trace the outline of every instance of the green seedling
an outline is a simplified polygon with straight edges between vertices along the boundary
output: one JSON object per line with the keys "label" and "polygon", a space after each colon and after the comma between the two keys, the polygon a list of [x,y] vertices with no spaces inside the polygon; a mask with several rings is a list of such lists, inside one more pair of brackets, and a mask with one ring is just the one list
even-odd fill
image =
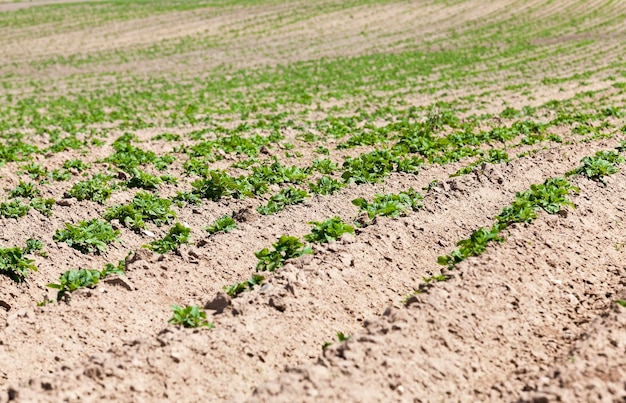
{"label": "green seedling", "polygon": [[131,173],[132,169],[144,164],[156,162],[157,157],[155,153],[151,151],[146,151],[138,147],[133,146],[130,141],[134,139],[124,135],[115,141],[113,145],[115,152],[104,160],[113,164],[123,171]]}
{"label": "green seedling", "polygon": [[361,198],[354,199],[352,203],[360,208],[360,211],[365,211],[371,220],[376,216],[398,217],[406,213],[411,210],[416,211],[423,206],[420,201],[423,197],[411,187],[408,191],[401,192],[396,195],[392,194],[384,195],[375,195],[372,203],[368,203],[365,199]]}
{"label": "green seedling", "polygon": [[315,183],[310,183],[309,186],[311,192],[315,194],[330,195],[346,186],[344,183],[340,182],[335,179],[328,176],[323,176]]}
{"label": "green seedling", "polygon": [[42,167],[40,164],[33,163],[20,166],[21,171],[17,173],[27,173],[31,179],[35,180],[44,179],[48,176],[48,172],[46,168]]}
{"label": "green seedling", "polygon": [[116,266],[108,262],[102,271],[85,269],[69,270],[62,274],[58,283],[51,283],[46,286],[50,288],[57,289],[57,301],[67,297],[67,295],[79,289],[87,287],[92,288],[102,279],[112,274],[124,275],[125,260],[121,260]]}
{"label": "green seedling", "polygon": [[41,252],[43,248],[43,244],[41,241],[34,239],[28,239],[24,248],[17,247],[4,248],[0,248],[0,274],[7,276],[16,282],[20,283],[26,279],[30,271],[37,271],[37,267],[33,264],[35,260],[26,258],[26,255],[39,252],[40,256],[45,254]]}
{"label": "green seedling", "polygon": [[199,307],[194,305],[183,307],[176,305],[172,305],[173,317],[169,319],[168,323],[179,326],[182,326],[186,328],[193,328],[206,327],[210,329],[214,327],[213,323],[208,322],[206,312]]}
{"label": "green seedling", "polygon": [[224,215],[216,220],[213,224],[204,228],[207,232],[211,235],[221,232],[224,233],[228,233],[238,227],[235,221],[232,217],[228,215]]}
{"label": "green seedling", "polygon": [[266,184],[301,183],[309,176],[309,173],[295,166],[287,167],[278,162],[275,162],[270,165],[263,165],[251,168],[253,172],[249,180],[253,182],[262,182]]}
{"label": "green seedling", "polygon": [[67,180],[71,179],[72,175],[70,171],[65,169],[55,169],[50,173],[49,177],[56,181],[67,181]]}
{"label": "green seedling", "polygon": [[132,202],[127,205],[119,205],[108,208],[103,215],[103,218],[108,221],[116,219],[123,225],[135,231],[145,228],[145,222],[152,222],[158,226],[171,223],[175,219],[176,215],[174,211],[170,209],[172,201],[168,199],[164,199],[146,192],[139,191],[133,198]]}
{"label": "green seedling", "polygon": [[38,198],[31,199],[30,206],[31,207],[38,211],[43,215],[47,217],[52,216],[52,206],[56,203],[54,199],[50,198],[45,199],[36,197]]}
{"label": "green seedling", "polygon": [[271,197],[266,206],[260,206],[256,209],[260,214],[265,215],[273,214],[283,210],[289,205],[292,205],[302,203],[308,197],[308,193],[306,191],[292,187],[289,187],[282,190],[277,194]]}
{"label": "green seedling", "polygon": [[258,286],[262,285],[264,280],[264,276],[260,275],[254,274],[250,279],[245,282],[236,283],[230,286],[224,286],[225,292],[230,296],[234,298],[243,292],[247,290],[253,290],[254,286]]}
{"label": "green seedling", "polygon": [[330,160],[331,159],[318,159],[313,161],[312,170],[316,171],[322,174],[331,174],[337,170],[338,169],[338,165]]}
{"label": "green seedling", "polygon": [[243,178],[233,178],[222,171],[212,170],[207,172],[205,177],[199,180],[192,182],[194,189],[193,193],[197,195],[198,197],[216,201],[224,197],[242,198],[252,196],[253,192],[249,183]]}
{"label": "green seedling", "polygon": [[114,178],[110,175],[96,174],[91,179],[84,181],[80,181],[74,184],[72,188],[67,192],[66,197],[75,197],[78,201],[89,200],[102,204],[111,196],[113,189],[108,183]]}
{"label": "green seedling", "polygon": [[577,174],[599,182],[606,186],[603,177],[610,175],[619,171],[617,165],[622,163],[625,161],[623,156],[614,151],[599,151],[593,156],[584,157],[581,161],[581,166],[567,173],[567,176]]}
{"label": "green seedling", "polygon": [[148,190],[154,190],[158,188],[161,183],[163,183],[163,178],[153,175],[141,170],[136,168],[132,168],[130,172],[131,177],[126,183],[126,187],[131,188],[140,188]]}
{"label": "green seedling", "polygon": [[156,141],[163,140],[169,142],[178,141],[182,140],[181,139],[180,135],[171,133],[162,133],[152,137],[151,140]]}
{"label": "green seedling", "polygon": [[435,275],[428,277],[423,277],[423,280],[427,285],[431,283],[432,282],[439,282],[448,280],[451,277],[443,274],[437,274],[439,275]]}
{"label": "green seedling", "polygon": [[82,172],[90,168],[90,165],[83,162],[82,160],[78,159],[75,159],[71,160],[66,160],[63,164],[62,168],[67,169],[65,170],[73,169],[79,172]]}
{"label": "green seedling", "polygon": [[0,216],[7,218],[18,218],[22,217],[26,215],[30,209],[29,205],[22,204],[21,199],[14,199],[10,201],[0,203]]}
{"label": "green seedling", "polygon": [[[176,159],[177,158],[171,155],[162,155],[164,156],[157,157],[153,162],[154,166],[157,170],[162,171],[166,170]],[[172,183],[171,180],[167,179],[166,180],[164,176],[161,176],[161,178],[164,182],[168,183]]]}
{"label": "green seedling", "polygon": [[59,279],[59,283],[53,283],[47,284],[47,287],[57,289],[57,301],[61,301],[66,295],[82,288],[89,287],[93,287],[100,281],[102,274],[99,270],[77,269],[79,270],[69,270],[62,274]]}
{"label": "green seedling", "polygon": [[106,251],[106,245],[114,241],[118,241],[119,231],[113,229],[109,223],[97,219],[93,219],[88,221],[80,221],[77,225],[65,224],[65,229],[57,229],[52,239],[57,242],[65,242],[71,247],[85,254],[92,252],[101,253]]}
{"label": "green seedling", "polygon": [[308,222],[314,226],[311,233],[305,236],[305,241],[316,243],[326,243],[335,241],[341,237],[342,235],[347,233],[354,234],[354,227],[343,222],[340,217],[334,217],[322,222]]}
{"label": "green seedling", "polygon": [[[338,332],[336,333],[338,342],[344,342],[349,340],[350,338],[351,337],[346,335],[342,332]],[[331,342],[325,342],[322,346],[322,350],[325,350],[334,343]]]}
{"label": "green seedling", "polygon": [[19,197],[28,199],[32,199],[39,196],[42,192],[34,186],[36,186],[33,182],[26,183],[22,181],[19,181],[19,184],[13,189],[9,193],[9,197],[14,198]]}
{"label": "green seedling", "polygon": [[185,192],[177,191],[177,193],[171,200],[176,203],[178,207],[182,207],[186,204],[191,205],[201,205],[202,201],[200,197],[193,193],[189,192]]}
{"label": "green seedling", "polygon": [[275,244],[271,245],[275,249],[271,251],[267,248],[254,253],[259,260],[256,267],[256,271],[274,271],[278,268],[282,267],[287,260],[296,258],[304,255],[313,253],[312,249],[301,242],[297,237],[282,235]]}
{"label": "green seedling", "polygon": [[177,250],[180,245],[188,243],[188,240],[191,230],[190,228],[186,227],[179,223],[176,223],[168,232],[163,239],[150,242],[149,245],[145,245],[143,246],[157,253],[162,254]]}
{"label": "green seedling", "polygon": [[468,257],[473,256],[477,256],[483,253],[486,249],[487,244],[492,241],[497,242],[502,242],[505,240],[498,236],[499,231],[499,227],[495,226],[490,229],[480,228],[471,234],[470,238],[457,242],[458,249],[454,250],[450,255],[438,257],[438,264],[450,267],[451,268]]}

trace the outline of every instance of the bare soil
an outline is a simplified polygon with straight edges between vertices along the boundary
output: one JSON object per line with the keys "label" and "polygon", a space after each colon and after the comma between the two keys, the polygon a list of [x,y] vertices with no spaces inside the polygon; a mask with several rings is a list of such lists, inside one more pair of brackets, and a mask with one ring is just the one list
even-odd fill
{"label": "bare soil", "polygon": [[[581,192],[571,198],[576,206],[555,215],[542,214],[534,223],[509,226],[505,241],[456,266],[450,279],[413,294],[423,279],[441,272],[437,259],[478,228],[491,225],[494,217],[524,189],[577,167],[583,157],[620,144],[618,138],[552,143],[535,153],[456,178],[449,178],[468,162],[423,166],[418,175],[394,174],[378,185],[352,185],[330,196],[316,196],[271,216],[260,216],[255,210],[265,199],[206,201],[199,207],[175,207],[179,220],[192,228],[192,244],[182,246],[177,253],[158,255],[141,246],[164,235],[168,227],[150,227],[155,237],[122,229],[122,242],[111,245],[105,255],[84,255],[51,237],[64,223],[99,217],[109,205],[128,202],[135,191],[116,191],[106,205],[66,198],[49,219],[33,210],[20,220],[0,218],[1,246],[23,245],[28,237],[43,239],[48,256],[35,258],[39,270],[20,285],[0,275],[0,402],[117,401],[125,402],[186,401],[416,401],[605,402],[626,400],[626,310],[614,302],[626,299],[626,210],[626,174],[620,171],[606,179],[606,186],[584,178],[572,179]],[[565,0],[540,9],[541,2],[496,2],[468,1],[446,6],[441,2],[401,2],[336,12],[268,30],[267,21],[290,10],[290,4],[184,12],[67,30],[46,38],[9,28],[0,48],[15,64],[1,62],[0,71],[22,84],[33,74],[58,83],[62,94],[76,67],[56,65],[35,70],[28,63],[63,54],[131,50],[163,41],[200,34],[222,41],[209,51],[191,51],[160,58],[119,63],[113,59],[83,67],[87,89],[97,84],[91,73],[131,71],[141,74],[194,74],[224,63],[237,68],[404,49],[407,41],[417,42],[512,17],[518,7],[537,8],[537,19],[557,14],[560,6],[577,13],[579,4]],[[311,231],[310,222],[338,216],[349,222],[359,218],[352,199],[411,189],[424,193],[424,208],[397,219],[377,218],[371,225],[328,245],[314,245],[314,255],[297,258],[266,278],[266,284],[231,300],[222,287],[249,278],[255,271],[255,252],[269,246],[283,233],[301,237]],[[487,95],[464,113],[485,113],[573,97],[583,91],[608,90],[610,70],[583,83],[545,84],[538,77],[529,97],[502,87],[519,82],[496,71],[480,72],[465,87],[428,94],[406,91],[408,105],[423,105],[473,94],[480,85]],[[70,268],[95,268],[127,257],[126,276],[109,277],[95,287],[74,292],[69,301],[38,306],[34,302],[55,296],[47,286]],[[167,324],[172,304],[205,306],[214,329],[186,329]],[[618,35],[599,34],[599,60],[585,60],[568,70],[569,59],[556,61],[568,76],[591,65],[608,67],[624,45]],[[102,170],[97,161],[111,152],[111,141],[123,132],[112,129],[109,143],[86,156],[70,151],[35,158],[51,171],[73,157],[95,164],[89,174]],[[236,213],[240,221],[237,230],[208,238],[203,228],[225,213]],[[163,132],[184,133],[194,129],[157,127],[136,132],[145,148],[163,153],[162,145],[149,139]],[[533,44],[547,51],[588,37],[573,34],[539,39]],[[1,188],[10,189],[19,184],[18,162],[0,167]],[[59,199],[81,176],[75,175],[70,181],[41,185],[43,196]],[[284,133],[303,155],[297,164],[306,165],[315,157],[312,145],[296,141],[295,133]],[[162,197],[189,188],[190,178],[182,178],[179,185],[160,188]],[[373,148],[334,151],[330,158],[337,162]],[[0,3],[2,13],[48,2]],[[566,140],[572,140],[570,127],[557,128]],[[214,168],[227,169],[233,159],[217,162]],[[337,342],[337,331],[350,336],[346,342]],[[180,176],[182,166],[174,164],[170,173]],[[316,118],[323,119],[332,105],[326,105]],[[88,33],[95,34],[83,43],[75,41]],[[623,116],[612,123],[624,126]],[[541,67],[529,60],[528,69]]]}

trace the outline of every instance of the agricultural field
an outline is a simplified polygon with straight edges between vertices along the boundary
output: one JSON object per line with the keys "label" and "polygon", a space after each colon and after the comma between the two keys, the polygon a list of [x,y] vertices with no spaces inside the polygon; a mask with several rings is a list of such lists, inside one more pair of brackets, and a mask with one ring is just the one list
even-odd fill
{"label": "agricultural field", "polygon": [[34,0],[0,3],[0,402],[119,401],[414,401],[605,402],[626,400],[626,3],[621,1],[457,0],[113,0],[91,1]]}

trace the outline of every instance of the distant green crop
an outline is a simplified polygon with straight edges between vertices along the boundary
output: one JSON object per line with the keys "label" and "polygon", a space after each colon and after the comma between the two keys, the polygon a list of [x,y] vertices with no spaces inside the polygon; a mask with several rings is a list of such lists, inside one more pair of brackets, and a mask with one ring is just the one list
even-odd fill
{"label": "distant green crop", "polygon": [[153,151],[146,151],[131,144],[132,136],[127,136],[123,135],[115,141],[113,145],[115,152],[105,159],[104,161],[113,164],[123,171],[131,173],[132,169],[144,164],[156,162],[157,156]]}
{"label": "distant green crop", "polygon": [[32,180],[45,179],[48,175],[48,170],[39,164],[34,163],[30,163],[19,167],[23,171],[17,173],[27,173]]}
{"label": "distant green crop", "polygon": [[74,159],[72,160],[66,160],[63,165],[62,167],[65,169],[74,169],[79,172],[81,172],[90,168],[90,165],[83,162],[82,160],[78,159]]}
{"label": "distant green crop", "polygon": [[171,133],[162,133],[160,134],[152,137],[151,140],[156,141],[160,140],[164,140],[169,142],[176,141],[180,141],[181,139],[180,135]]}
{"label": "distant green crop", "polygon": [[66,181],[72,178],[72,174],[69,170],[63,169],[56,169],[51,172],[50,171],[49,177],[56,181]]}
{"label": "distant green crop", "polygon": [[353,182],[357,184],[370,183],[378,183],[396,169],[398,161],[397,157],[387,150],[378,150],[353,158],[347,157],[343,165],[344,173],[341,175],[345,182]]}
{"label": "distant green crop", "polygon": [[275,248],[271,251],[267,248],[254,253],[259,260],[256,267],[257,271],[273,271],[283,266],[286,260],[296,258],[304,255],[313,253],[312,249],[303,243],[296,237],[283,235],[278,240],[275,244],[271,245]]}
{"label": "distant green crop", "polygon": [[156,176],[136,168],[132,168],[130,171],[131,178],[126,182],[126,187],[131,188],[140,188],[148,190],[154,190],[158,188],[160,184],[165,183],[176,183],[178,180],[171,175],[166,175]]}
{"label": "distant green crop", "polygon": [[157,189],[160,184],[163,183],[163,178],[153,175],[141,170],[133,167],[130,171],[131,178],[125,183],[128,188],[140,188],[148,190],[153,190]]}
{"label": "distant green crop", "polygon": [[318,159],[313,161],[312,170],[319,172],[322,174],[331,174],[334,172],[338,169],[338,165],[330,160],[331,159]]}
{"label": "distant green crop", "polygon": [[57,242],[65,242],[71,247],[78,250],[84,254],[92,252],[100,253],[106,251],[106,245],[114,241],[118,240],[119,231],[113,229],[109,223],[97,219],[93,219],[88,221],[81,221],[76,225],[65,223],[65,229],[57,229],[52,239]]}
{"label": "distant green crop", "polygon": [[186,204],[195,205],[200,205],[202,202],[201,198],[195,194],[191,192],[185,192],[177,191],[177,194],[170,199],[174,202],[180,207],[182,207]]}
{"label": "distant green crop", "polygon": [[253,172],[250,178],[250,181],[255,182],[262,182],[266,184],[299,183],[303,182],[309,175],[309,173],[295,166],[288,167],[283,165],[279,162],[275,162],[270,165],[263,165],[251,168]]}
{"label": "distant green crop", "polygon": [[225,197],[242,198],[248,196],[252,196],[253,192],[249,183],[243,178],[233,178],[222,171],[213,170],[206,173],[206,177],[191,183],[194,188],[193,193],[200,197],[215,201]]}
{"label": "distant green crop", "polygon": [[342,235],[347,233],[354,234],[354,227],[343,222],[340,217],[334,217],[322,222],[309,222],[309,224],[313,224],[314,226],[310,234],[305,236],[305,240],[309,242],[320,243],[326,243],[335,241],[341,237]]}

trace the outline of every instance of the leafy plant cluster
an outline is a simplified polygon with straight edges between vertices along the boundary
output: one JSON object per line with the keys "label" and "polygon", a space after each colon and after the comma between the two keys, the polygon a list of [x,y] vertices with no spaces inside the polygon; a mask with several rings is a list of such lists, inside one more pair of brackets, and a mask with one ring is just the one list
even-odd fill
{"label": "leafy plant cluster", "polygon": [[139,188],[149,190],[154,190],[158,188],[160,184],[165,183],[177,183],[177,179],[170,175],[166,175],[156,176],[144,171],[137,168],[132,168],[130,171],[130,177],[125,184],[127,188]]}
{"label": "leafy plant cluster", "polygon": [[18,218],[22,217],[26,215],[30,209],[30,205],[22,203],[21,199],[13,199],[6,202],[0,202],[0,216],[7,218]]}
{"label": "leafy plant cluster", "polygon": [[68,223],[65,224],[65,229],[57,229],[53,237],[54,242],[65,242],[71,247],[85,254],[92,252],[99,253],[105,252],[107,244],[118,240],[119,231],[113,229],[109,223],[96,219],[80,221],[76,226]]}
{"label": "leafy plant cluster", "polygon": [[253,290],[254,286],[258,286],[262,285],[265,278],[262,275],[254,274],[250,279],[244,282],[236,283],[230,286],[224,286],[224,289],[227,294],[232,297],[236,297],[240,294],[247,290]]}
{"label": "leafy plant cluster", "polygon": [[56,300],[60,301],[68,295],[79,289],[88,287],[90,288],[95,286],[102,279],[111,274],[117,274],[124,275],[125,261],[123,260],[116,265],[109,263],[100,271],[87,269],[68,270],[61,275],[58,283],[51,283],[46,286],[58,290]]}
{"label": "leafy plant cluster", "polygon": [[273,249],[271,251],[267,248],[262,249],[261,251],[255,252],[255,256],[259,259],[256,268],[257,271],[268,271],[272,272],[284,265],[285,261],[305,255],[313,253],[312,249],[300,241],[297,237],[282,235],[277,242],[272,245]]}
{"label": "leafy plant cluster", "polygon": [[185,226],[180,223],[176,223],[161,240],[155,240],[144,246],[145,247],[157,253],[162,254],[177,250],[179,246],[188,242],[191,229]]}
{"label": "leafy plant cluster", "polygon": [[113,146],[115,152],[103,160],[109,162],[125,172],[131,173],[133,169],[145,164],[154,163],[158,160],[155,152],[144,150],[142,148],[134,146],[131,142],[137,140],[136,136],[126,133],[114,141]]}
{"label": "leafy plant cluster", "polygon": [[343,222],[340,217],[335,216],[322,222],[308,222],[314,226],[310,234],[305,236],[306,241],[314,243],[326,243],[335,241],[341,237],[345,233],[354,234],[354,227]]}
{"label": "leafy plant cluster", "polygon": [[266,206],[260,206],[256,209],[260,214],[265,215],[273,214],[283,210],[289,205],[292,205],[302,203],[308,197],[308,193],[304,190],[290,186],[290,187],[283,189],[278,193],[270,198]]}
{"label": "leafy plant cluster", "polygon": [[584,157],[581,161],[581,166],[567,173],[568,176],[577,174],[599,182],[606,186],[606,184],[603,179],[604,177],[615,173],[619,171],[618,165],[624,162],[626,160],[617,151],[599,151],[593,156]]}
{"label": "leafy plant cluster", "polygon": [[415,157],[400,158],[395,154],[388,150],[378,150],[366,153],[354,158],[349,157],[344,161],[342,178],[347,183],[353,182],[357,184],[368,183],[376,183],[381,181],[392,172],[396,172],[417,173],[420,166],[423,165],[423,159]]}
{"label": "leafy plant cluster", "polygon": [[212,225],[205,227],[205,230],[211,235],[222,232],[223,233],[228,233],[238,227],[235,221],[232,217],[228,215],[224,215],[216,220]]}
{"label": "leafy plant cluster", "polygon": [[330,195],[346,186],[345,183],[339,181],[331,177],[325,175],[318,179],[316,183],[310,183],[309,186],[310,191],[315,194],[326,195]]}
{"label": "leafy plant cluster", "polygon": [[39,252],[43,250],[43,242],[33,238],[27,240],[24,248],[18,247],[0,248],[0,274],[7,276],[17,283],[24,281],[27,277],[30,271],[37,271],[37,267],[33,264],[35,260],[25,257],[27,255]]}
{"label": "leafy plant cluster", "polygon": [[454,177],[468,174],[473,171],[477,167],[486,164],[496,164],[504,162],[508,162],[510,159],[508,155],[505,150],[499,149],[492,149],[487,152],[487,154],[480,158],[476,161],[455,173],[450,176]]}
{"label": "leafy plant cluster", "polygon": [[173,312],[173,317],[169,319],[168,323],[187,328],[192,328],[207,327],[211,330],[215,325],[207,320],[206,312],[198,306],[194,305],[183,307],[176,305],[172,305],[171,308]]}
{"label": "leafy plant cluster", "polygon": [[41,195],[41,190],[37,189],[35,184],[31,182],[24,182],[20,180],[17,186],[9,192],[9,197],[12,198],[17,198],[17,197],[21,198],[32,199]]}
{"label": "leafy plant cluster", "polygon": [[170,209],[172,201],[168,199],[164,199],[147,192],[140,191],[136,193],[130,204],[113,206],[107,209],[103,215],[104,220],[110,221],[116,219],[123,225],[135,231],[138,231],[145,228],[147,222],[151,222],[158,226],[171,223],[175,219],[176,215],[174,211]]}
{"label": "leafy plant cluster", "polygon": [[406,191],[401,192],[397,194],[377,194],[371,203],[362,198],[352,200],[353,204],[359,207],[359,211],[366,212],[369,219],[379,216],[397,217],[402,215],[409,211],[416,211],[423,206],[420,202],[423,198],[421,194],[411,188]]}
{"label": "leafy plant cluster", "polygon": [[110,197],[114,189],[115,188],[109,184],[113,180],[113,176],[100,173],[93,175],[91,179],[84,181],[79,181],[74,184],[71,189],[67,191],[67,196],[76,198],[78,201],[89,200],[102,204]]}

